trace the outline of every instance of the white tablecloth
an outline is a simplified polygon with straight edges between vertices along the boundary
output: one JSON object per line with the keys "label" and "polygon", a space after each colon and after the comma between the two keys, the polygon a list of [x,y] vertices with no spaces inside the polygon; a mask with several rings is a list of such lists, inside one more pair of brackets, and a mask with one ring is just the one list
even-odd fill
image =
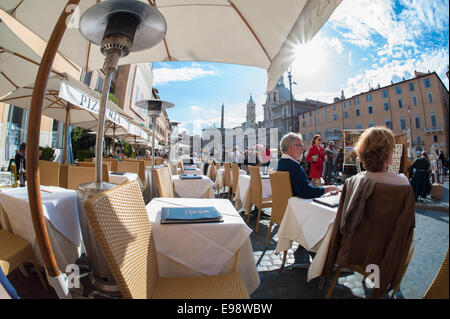
{"label": "white tablecloth", "polygon": [[[250,207],[250,175],[240,175],[239,178],[237,190],[236,195],[235,207],[238,211],[242,207],[244,207],[247,215],[249,213]],[[270,182],[270,178],[261,178],[262,190],[262,197],[265,198],[272,196],[272,191]]]}
{"label": "white tablecloth", "polygon": [[308,281],[320,275],[324,265],[327,254],[337,210],[337,207],[332,208],[315,202],[311,199],[303,199],[296,197],[290,198],[281,224],[277,234],[278,240],[275,254],[290,249],[294,240],[309,251],[317,253],[308,270]]}
{"label": "white tablecloth", "polygon": [[[82,238],[78,215],[77,196],[76,191],[52,186],[41,186],[41,191],[43,211],[51,243],[57,263],[61,270],[65,272],[65,267],[69,264],[74,264],[76,260],[80,256],[82,247]],[[20,188],[1,189],[0,194],[0,202],[3,211],[7,216],[9,225],[12,232],[30,243],[37,258],[39,264],[43,265],[43,261],[36,238],[29,207],[28,194],[27,188],[18,187]]]}
{"label": "white tablecloth", "polygon": [[213,198],[214,196],[212,188],[214,184],[210,178],[206,176],[201,175],[201,179],[180,179],[180,175],[172,175],[174,190],[176,196],[184,198],[201,198],[208,197]]}
{"label": "white tablecloth", "polygon": [[[260,282],[249,237],[252,231],[245,223],[229,201],[225,199],[195,199],[173,198],[155,198],[147,206],[148,215],[151,222],[155,237],[155,242],[158,255],[158,263],[160,276],[165,277],[197,275],[216,275],[230,272],[233,267],[236,252],[240,249],[239,259],[237,270],[241,275],[250,294],[258,287]],[[161,207],[182,207],[199,207],[214,206],[223,216],[225,222],[219,223],[175,224],[160,224]]]}
{"label": "white tablecloth", "polygon": [[[224,172],[225,172],[224,168],[222,168],[217,170],[217,174],[216,176],[214,188],[217,189],[221,189],[223,186],[224,188]],[[247,172],[244,170],[239,169],[239,175],[247,175]],[[231,169],[230,170],[230,178],[231,184],[233,181],[233,175]]]}

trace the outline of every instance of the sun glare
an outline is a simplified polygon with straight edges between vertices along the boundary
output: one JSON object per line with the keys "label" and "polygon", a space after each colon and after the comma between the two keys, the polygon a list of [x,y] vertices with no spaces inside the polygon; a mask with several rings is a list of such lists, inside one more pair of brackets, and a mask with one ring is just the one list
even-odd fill
{"label": "sun glare", "polygon": [[298,45],[295,49],[295,59],[292,65],[293,69],[311,75],[317,75],[324,71],[324,67],[326,63],[327,54],[326,47],[318,41],[312,41],[306,44]]}

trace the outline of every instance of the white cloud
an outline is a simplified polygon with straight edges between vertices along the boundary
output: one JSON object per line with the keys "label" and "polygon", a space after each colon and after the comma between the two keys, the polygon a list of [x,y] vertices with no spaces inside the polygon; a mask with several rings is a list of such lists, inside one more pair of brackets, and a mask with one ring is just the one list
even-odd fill
{"label": "white cloud", "polygon": [[190,109],[192,112],[197,113],[201,111],[202,109],[202,107],[198,106],[194,106],[196,105],[192,106],[191,105]]}
{"label": "white cloud", "polygon": [[217,72],[212,70],[207,70],[197,66],[193,67],[173,68],[166,68],[168,67],[153,69],[154,85],[166,84],[170,82],[185,81],[191,81],[202,77],[211,76],[217,75]]}

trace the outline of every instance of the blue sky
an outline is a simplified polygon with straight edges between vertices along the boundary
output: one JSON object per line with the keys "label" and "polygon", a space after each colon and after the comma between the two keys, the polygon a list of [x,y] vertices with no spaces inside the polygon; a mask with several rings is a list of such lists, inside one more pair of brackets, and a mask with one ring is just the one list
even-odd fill
{"label": "blue sky", "polygon": [[[343,0],[329,20],[310,42],[296,54],[297,58],[292,65],[293,80],[299,84],[293,86],[293,94],[298,101],[307,98],[330,102],[343,90],[346,97],[366,91],[371,87],[383,86],[413,77],[415,70],[422,72],[436,71],[448,90],[449,82],[445,74],[449,64],[449,0]],[[170,120],[182,122],[181,128],[195,134],[202,128],[213,125],[220,126],[220,114],[222,102],[225,106],[225,127],[234,127],[245,121],[246,106],[251,93],[256,104],[257,120],[263,121],[263,108],[267,78],[266,71],[258,68],[225,64],[198,62],[153,63],[154,87],[158,89],[161,99],[174,103],[175,107],[168,110]],[[288,87],[286,75],[284,84]]]}

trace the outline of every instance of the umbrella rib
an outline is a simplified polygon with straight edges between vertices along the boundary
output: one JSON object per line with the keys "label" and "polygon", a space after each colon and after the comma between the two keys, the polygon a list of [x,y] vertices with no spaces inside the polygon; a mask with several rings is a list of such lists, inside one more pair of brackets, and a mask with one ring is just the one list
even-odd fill
{"label": "umbrella rib", "polygon": [[[165,35],[163,40],[165,48],[167,55],[167,57],[169,61],[173,61],[174,59],[171,55],[169,50],[166,38],[166,36]],[[156,0],[148,0],[149,4],[154,7],[157,8]]]}
{"label": "umbrella rib", "polygon": [[246,20],[242,14],[239,10],[234,4],[231,0],[228,0],[231,6],[240,17],[245,24],[256,40],[262,49],[269,61],[269,62],[273,62],[272,61],[266,49],[263,45],[261,41],[252,28]]}
{"label": "umbrella rib", "polygon": [[8,82],[9,82],[17,89],[20,87],[14,83],[4,72],[0,72],[6,79]]}
{"label": "umbrella rib", "polygon": [[13,16],[15,12],[18,8],[24,1],[25,0],[21,0],[14,9],[13,8],[9,14],[12,16]]}

